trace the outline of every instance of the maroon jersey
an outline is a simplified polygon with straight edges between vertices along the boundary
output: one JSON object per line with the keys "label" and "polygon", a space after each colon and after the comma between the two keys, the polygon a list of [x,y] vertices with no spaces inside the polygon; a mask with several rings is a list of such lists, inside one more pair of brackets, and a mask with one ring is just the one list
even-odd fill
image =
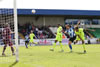
{"label": "maroon jersey", "polygon": [[3,38],[3,41],[6,46],[7,43],[10,47],[11,46],[13,45],[11,39],[11,31],[10,27],[5,27],[3,30],[2,34]]}
{"label": "maroon jersey", "polygon": [[3,34],[3,39],[11,39],[11,31],[10,27],[7,27],[3,29],[3,31],[2,36]]}

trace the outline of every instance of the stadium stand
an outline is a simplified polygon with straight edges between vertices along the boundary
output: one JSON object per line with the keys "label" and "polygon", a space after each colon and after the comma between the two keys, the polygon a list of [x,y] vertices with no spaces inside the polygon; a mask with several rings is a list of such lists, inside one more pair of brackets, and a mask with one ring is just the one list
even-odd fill
{"label": "stadium stand", "polygon": [[94,37],[99,38],[100,38],[100,28],[91,28],[89,29],[94,29],[95,31],[94,32],[90,31],[87,32],[90,32]]}
{"label": "stadium stand", "polygon": [[87,31],[85,31],[85,34],[91,38],[94,38],[94,36],[90,33]]}
{"label": "stadium stand", "polygon": [[35,26],[30,24],[26,24],[22,26],[19,25],[19,35],[23,40],[25,36],[25,35],[30,33],[30,32],[32,29],[36,37],[37,38],[41,39],[46,38],[54,38],[55,36],[49,28],[48,26]]}
{"label": "stadium stand", "polygon": [[[57,26],[35,26],[30,24],[26,24],[22,26],[19,25],[19,35],[21,39],[24,39],[25,35],[30,33],[30,32],[32,29],[35,35],[38,39],[49,38],[55,38],[57,29]],[[85,31],[85,37],[87,37],[87,36],[91,38],[94,38],[92,34],[91,36],[91,33],[89,31]],[[63,32],[63,38],[66,38],[65,34]],[[65,30],[65,27],[63,27],[63,30]],[[25,27],[24,28],[24,26],[25,26]]]}
{"label": "stadium stand", "polygon": [[22,39],[26,39],[25,38],[22,33],[18,33],[20,38]]}

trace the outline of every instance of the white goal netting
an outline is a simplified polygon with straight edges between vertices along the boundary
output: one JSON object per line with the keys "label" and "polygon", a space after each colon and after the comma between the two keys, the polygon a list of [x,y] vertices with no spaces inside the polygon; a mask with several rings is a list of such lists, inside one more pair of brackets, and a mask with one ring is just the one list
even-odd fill
{"label": "white goal netting", "polygon": [[[8,23],[12,32],[14,32],[14,13],[13,9],[2,9],[4,8],[0,9],[0,34],[1,32],[0,37],[1,41],[0,39],[0,45],[3,45],[4,44],[2,40],[3,36],[2,37],[3,33],[2,34],[4,27],[5,29],[5,24]],[[14,37],[14,33],[12,33],[11,36],[12,42],[15,43]]]}
{"label": "white goal netting", "polygon": [[[10,1],[4,0],[0,0],[0,46],[3,45],[4,46],[6,42],[9,46],[9,42],[10,44],[11,46],[11,43],[10,42],[11,41],[13,45],[16,45],[16,49],[15,50],[16,52],[15,51],[16,56],[16,61],[20,60],[18,58],[18,28],[17,24],[18,26],[17,21],[17,13],[16,4],[16,0],[8,0]],[[10,34],[8,33],[5,33],[5,29],[7,26],[8,28],[7,27],[6,32],[8,32],[8,30],[7,30],[9,27],[10,31]],[[10,50],[6,52],[7,53],[9,53]],[[10,39],[10,41],[9,40]]]}

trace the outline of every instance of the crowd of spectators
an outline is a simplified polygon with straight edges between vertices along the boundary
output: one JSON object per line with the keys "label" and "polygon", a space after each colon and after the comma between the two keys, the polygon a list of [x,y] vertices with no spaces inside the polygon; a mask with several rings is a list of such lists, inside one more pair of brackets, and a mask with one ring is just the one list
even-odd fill
{"label": "crowd of spectators", "polygon": [[51,31],[49,28],[49,26],[35,26],[34,24],[26,23],[27,24],[22,25],[24,26],[18,25],[19,29],[18,30],[22,35],[23,33],[23,37],[24,36],[28,34],[29,35],[31,30],[32,30],[36,37],[36,38],[41,39],[50,38],[54,38],[55,36]]}

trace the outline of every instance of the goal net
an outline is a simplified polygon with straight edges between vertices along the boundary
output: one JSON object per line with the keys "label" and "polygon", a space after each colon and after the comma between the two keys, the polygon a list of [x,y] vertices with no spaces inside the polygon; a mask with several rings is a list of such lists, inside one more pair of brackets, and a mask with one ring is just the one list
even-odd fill
{"label": "goal net", "polygon": [[[5,6],[6,2],[7,0],[0,0],[0,45],[3,50],[3,47],[5,44],[10,45],[11,48],[12,43],[14,47],[14,44],[16,48],[14,49],[15,51],[14,52],[16,56],[16,61],[18,61],[19,60],[18,55],[18,30],[17,17],[16,1],[17,0],[12,0],[10,1],[14,1],[9,3],[9,0],[7,3],[8,4],[10,4],[10,7],[9,6]],[[5,53],[6,56],[11,55],[11,53],[9,53],[10,49],[8,50],[6,50]],[[5,33],[8,32],[8,29],[5,28],[8,27],[9,27],[10,33]],[[11,50],[13,50],[12,48]],[[8,26],[7,25],[8,23]]]}

